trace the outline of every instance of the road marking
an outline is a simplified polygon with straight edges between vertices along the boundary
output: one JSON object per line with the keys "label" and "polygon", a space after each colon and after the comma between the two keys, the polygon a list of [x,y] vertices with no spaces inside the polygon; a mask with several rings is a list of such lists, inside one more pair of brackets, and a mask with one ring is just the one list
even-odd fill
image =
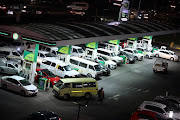
{"label": "road marking", "polygon": [[121,95],[119,94],[115,95],[112,97],[107,98],[109,99],[115,99],[113,100],[118,101],[118,97]]}

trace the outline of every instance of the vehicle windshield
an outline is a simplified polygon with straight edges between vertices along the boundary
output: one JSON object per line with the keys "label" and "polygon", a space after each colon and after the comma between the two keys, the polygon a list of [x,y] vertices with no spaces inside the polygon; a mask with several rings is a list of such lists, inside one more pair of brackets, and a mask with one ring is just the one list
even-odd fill
{"label": "vehicle windshield", "polygon": [[54,55],[49,53],[44,55],[47,57],[57,57]]}
{"label": "vehicle windshield", "polygon": [[15,67],[19,68],[18,67],[18,64],[17,63],[13,63]]}
{"label": "vehicle windshield", "polygon": [[23,86],[27,86],[32,84],[27,80],[25,78],[24,80],[20,80],[20,82]]}
{"label": "vehicle windshield", "polygon": [[46,69],[42,70],[51,78],[56,77],[52,72]]}
{"label": "vehicle windshield", "polygon": [[67,71],[71,71],[73,69],[68,65],[63,67],[65,68],[64,69]]}
{"label": "vehicle windshield", "polygon": [[61,89],[63,85],[63,83],[60,79],[55,85],[57,88]]}
{"label": "vehicle windshield", "polygon": [[164,110],[169,113],[171,110],[169,107],[165,107]]}
{"label": "vehicle windshield", "polygon": [[146,49],[144,49],[145,52],[150,52]]}
{"label": "vehicle windshield", "polygon": [[100,71],[101,69],[102,68],[98,65],[95,65],[94,67],[96,71]]}
{"label": "vehicle windshield", "polygon": [[113,52],[112,54],[111,52],[111,56],[114,57],[117,55]]}
{"label": "vehicle windshield", "polygon": [[137,50],[134,50],[134,53],[138,53]]}
{"label": "vehicle windshield", "polygon": [[77,49],[78,53],[83,53],[83,50],[81,49]]}
{"label": "vehicle windshield", "polygon": [[108,58],[103,56],[101,57],[106,61],[108,61]]}

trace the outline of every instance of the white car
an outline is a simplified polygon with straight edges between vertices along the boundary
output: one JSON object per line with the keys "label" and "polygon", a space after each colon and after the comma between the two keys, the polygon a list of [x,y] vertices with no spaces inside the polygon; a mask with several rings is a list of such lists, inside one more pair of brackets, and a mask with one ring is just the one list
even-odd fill
{"label": "white car", "polygon": [[104,56],[97,56],[97,57],[96,61],[101,62],[99,61],[104,62],[104,65],[108,67],[110,69],[116,69],[117,67],[117,63],[112,61],[113,60],[111,60]]}
{"label": "white car", "polygon": [[139,53],[138,52],[136,49],[129,48],[125,48],[123,51],[127,54],[134,57],[135,59],[140,60],[140,61],[144,59],[144,55]]}
{"label": "white car", "polygon": [[155,57],[159,57],[171,60],[172,61],[178,61],[178,56],[167,50],[157,50],[159,51],[155,51],[154,54]]}
{"label": "white car", "polygon": [[16,76],[17,75],[13,76],[6,76],[2,77],[1,81],[1,85],[3,89],[7,89],[12,90],[19,93],[23,96],[29,95],[27,96],[36,95],[38,91],[38,90],[36,86],[32,84],[27,80],[24,78],[20,76]]}
{"label": "white car", "polygon": [[142,47],[137,47],[136,49],[139,53],[143,54],[146,58],[153,58],[153,53]]}
{"label": "white car", "polygon": [[171,111],[169,107],[161,103],[150,101],[145,101],[137,108],[140,110],[146,110],[150,111],[155,112],[163,116],[170,118],[174,120],[179,120],[180,118],[180,116],[176,114],[175,116],[173,112],[174,111]]}

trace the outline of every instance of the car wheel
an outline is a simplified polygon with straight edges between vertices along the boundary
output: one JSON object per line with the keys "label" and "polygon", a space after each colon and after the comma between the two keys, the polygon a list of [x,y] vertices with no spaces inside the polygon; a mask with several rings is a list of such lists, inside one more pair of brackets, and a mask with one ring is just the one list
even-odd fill
{"label": "car wheel", "polygon": [[148,57],[150,56],[146,55],[147,58],[150,58]]}
{"label": "car wheel", "polygon": [[92,78],[92,76],[89,72],[87,75],[88,78]]}
{"label": "car wheel", "polygon": [[138,59],[136,55],[134,58],[136,61]]}
{"label": "car wheel", "polygon": [[157,54],[154,56],[159,57],[159,55]]}
{"label": "car wheel", "polygon": [[21,90],[20,94],[22,95],[20,96],[25,96],[25,91],[23,90]]}
{"label": "car wheel", "polygon": [[152,71],[155,73],[158,71],[154,70]]}
{"label": "car wheel", "polygon": [[63,99],[65,100],[67,100],[71,97],[67,94],[64,94]]}
{"label": "car wheel", "polygon": [[92,95],[90,93],[86,93],[85,96],[86,99],[90,99]]}
{"label": "car wheel", "polygon": [[7,85],[5,83],[4,85],[3,83],[2,88],[6,90],[7,89]]}
{"label": "car wheel", "polygon": [[172,57],[169,59],[172,61],[174,61],[174,58]]}

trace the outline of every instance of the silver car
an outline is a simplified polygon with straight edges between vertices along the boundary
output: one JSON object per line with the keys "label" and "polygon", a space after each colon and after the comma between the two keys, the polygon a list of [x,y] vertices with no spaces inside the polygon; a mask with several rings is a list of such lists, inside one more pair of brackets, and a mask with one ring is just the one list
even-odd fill
{"label": "silver car", "polygon": [[13,76],[6,76],[2,77],[1,81],[1,85],[3,89],[7,89],[12,90],[19,93],[23,96],[29,95],[27,96],[36,95],[38,91],[38,90],[36,86],[32,84],[27,80],[24,78],[20,76],[16,76],[17,75]]}

